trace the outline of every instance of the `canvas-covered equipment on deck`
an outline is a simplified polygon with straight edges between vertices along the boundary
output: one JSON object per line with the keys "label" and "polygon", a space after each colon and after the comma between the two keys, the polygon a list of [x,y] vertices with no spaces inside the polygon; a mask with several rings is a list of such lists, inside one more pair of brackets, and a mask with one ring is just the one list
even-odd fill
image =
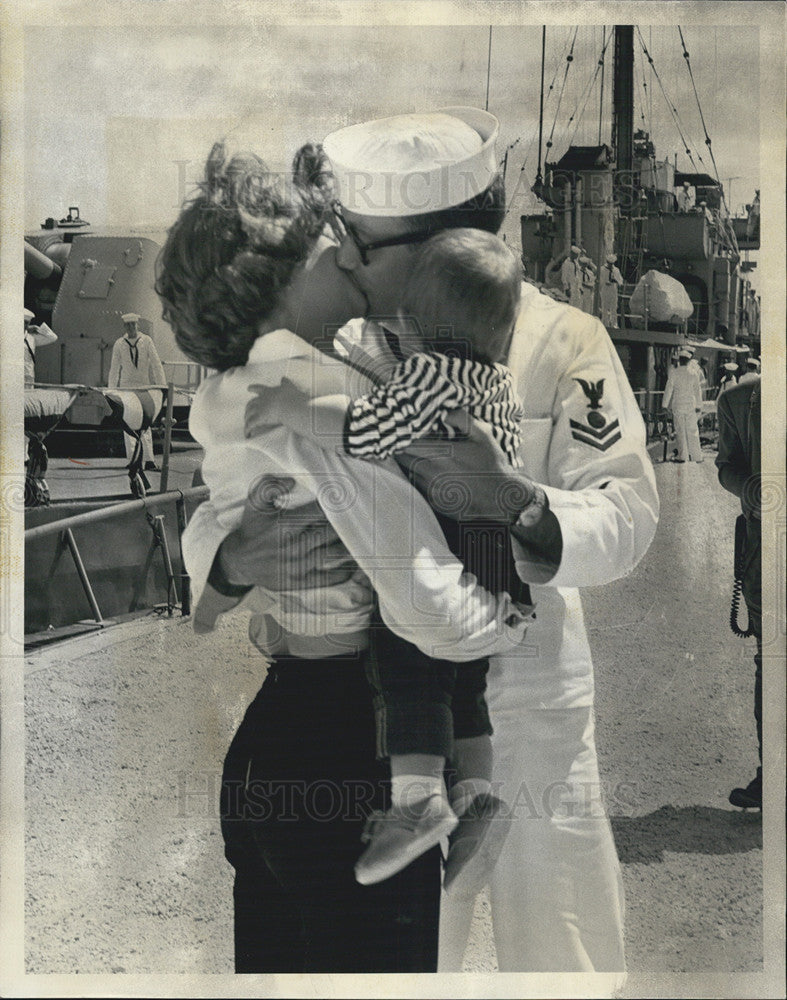
{"label": "canvas-covered equipment on deck", "polygon": [[682,323],[691,316],[694,310],[693,304],[685,288],[680,282],[668,275],[651,269],[641,277],[631,297],[631,314],[645,316],[647,294],[647,306],[649,319],[656,322],[664,322],[677,324]]}
{"label": "canvas-covered equipment on deck", "polygon": [[[108,417],[112,423],[137,440],[129,468],[131,491],[135,496],[143,496],[150,487],[142,468],[141,433],[151,427],[161,407],[148,389],[128,390],[104,387],[98,388],[79,385],[52,386],[40,385],[25,389],[24,400],[25,433],[28,440],[28,457],[25,486],[25,506],[48,506],[49,494],[44,477],[49,462],[45,441],[66,416],[73,423],[93,425],[97,427]],[[165,391],[166,387],[151,387],[155,390]]]}

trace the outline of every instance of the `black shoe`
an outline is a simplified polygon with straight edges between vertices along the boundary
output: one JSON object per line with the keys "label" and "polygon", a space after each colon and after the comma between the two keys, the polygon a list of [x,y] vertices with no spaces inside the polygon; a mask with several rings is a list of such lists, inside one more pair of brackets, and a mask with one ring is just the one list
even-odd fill
{"label": "black shoe", "polygon": [[762,810],[762,780],[759,775],[748,784],[747,788],[734,788],[729,795],[729,802],[734,806],[741,808],[757,808]]}
{"label": "black shoe", "polygon": [[144,471],[151,471],[156,472],[160,471],[158,467],[154,461],[146,461],[144,467]]}

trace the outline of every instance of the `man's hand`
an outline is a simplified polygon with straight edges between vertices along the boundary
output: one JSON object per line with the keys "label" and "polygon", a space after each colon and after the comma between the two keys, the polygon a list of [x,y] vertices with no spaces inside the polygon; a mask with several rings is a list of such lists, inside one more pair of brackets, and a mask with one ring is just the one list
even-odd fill
{"label": "man's hand", "polygon": [[241,586],[261,586],[272,591],[309,589],[343,583],[352,576],[357,567],[317,502],[291,509],[287,506],[287,498],[295,480],[288,477],[265,476],[256,481],[247,499],[240,526],[224,540],[219,551],[219,561],[221,572],[230,584]]}
{"label": "man's hand", "polygon": [[467,431],[468,417],[460,410],[448,418],[461,431],[466,431],[464,436],[448,442],[423,441],[414,443],[407,451],[396,456],[433,509],[456,520],[486,520],[513,525],[524,511],[538,501],[540,492],[530,479],[512,467],[489,431],[481,422],[471,420]]}

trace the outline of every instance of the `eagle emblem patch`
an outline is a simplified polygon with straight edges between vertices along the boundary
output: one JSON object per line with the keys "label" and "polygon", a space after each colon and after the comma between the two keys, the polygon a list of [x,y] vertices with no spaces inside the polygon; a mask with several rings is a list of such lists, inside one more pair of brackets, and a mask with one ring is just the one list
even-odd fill
{"label": "eagle emblem patch", "polygon": [[588,400],[588,411],[585,423],[571,419],[572,437],[601,451],[605,451],[621,438],[618,418],[610,422],[601,410],[601,401],[604,389],[604,378],[594,382],[580,378],[575,378]]}

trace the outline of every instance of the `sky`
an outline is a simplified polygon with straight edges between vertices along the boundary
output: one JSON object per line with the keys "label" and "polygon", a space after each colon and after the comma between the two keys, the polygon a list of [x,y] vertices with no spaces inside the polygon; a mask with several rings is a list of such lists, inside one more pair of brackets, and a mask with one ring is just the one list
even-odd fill
{"label": "sky", "polygon": [[[537,172],[541,26],[494,26],[490,46],[488,26],[276,26],[247,13],[240,24],[190,25],[69,26],[28,26],[25,31],[25,227],[34,230],[48,216],[61,217],[72,204],[94,225],[169,226],[215,139],[228,136],[233,144],[260,152],[274,169],[285,169],[294,151],[303,141],[320,139],[332,129],[363,119],[454,104],[486,105],[494,113],[501,122],[499,157],[509,148],[506,178],[510,209],[504,232],[518,243],[518,216],[536,208],[529,190]],[[733,210],[752,200],[760,179],[758,26],[754,25],[683,27],[701,106],[719,170]],[[635,32],[635,126],[650,130],[659,159],[677,157],[678,169],[692,169],[668,107],[676,106],[698,168],[713,173],[677,27],[644,27]],[[569,143],[596,144],[599,130],[600,73],[590,87],[602,46],[602,24],[580,27],[557,118],[555,114],[573,28],[568,24],[547,28],[545,75],[547,94],[544,142],[554,129],[552,153],[558,159]],[[609,142],[612,44],[608,45],[605,69],[602,141]],[[670,104],[642,55],[642,43],[649,48]]]}

